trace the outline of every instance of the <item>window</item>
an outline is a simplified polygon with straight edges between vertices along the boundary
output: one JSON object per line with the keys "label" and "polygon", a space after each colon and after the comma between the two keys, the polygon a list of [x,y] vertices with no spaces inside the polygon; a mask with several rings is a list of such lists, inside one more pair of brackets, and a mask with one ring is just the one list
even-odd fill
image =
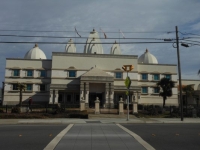
{"label": "window", "polygon": [[142,76],[142,80],[148,80],[148,74],[142,74],[141,78]]}
{"label": "window", "polygon": [[26,87],[27,92],[28,91],[32,91],[32,84],[27,84]]}
{"label": "window", "polygon": [[13,90],[18,90],[18,84],[13,84],[12,89]]}
{"label": "window", "polygon": [[46,71],[44,70],[40,70],[40,77],[45,77],[46,75]]}
{"label": "window", "polygon": [[45,91],[46,89],[46,85],[44,84],[40,84],[40,91]]}
{"label": "window", "polygon": [[154,88],[154,93],[157,94],[159,93],[159,88],[157,87]]}
{"label": "window", "polygon": [[27,70],[27,77],[32,77],[33,75],[33,70]]}
{"label": "window", "polygon": [[153,76],[153,80],[157,80],[155,81],[160,80],[159,74],[154,74]]}
{"label": "window", "polygon": [[76,71],[69,71],[69,77],[76,77]]}
{"label": "window", "polygon": [[13,69],[13,76],[20,76],[20,70],[19,69],[15,69],[14,71]]}
{"label": "window", "polygon": [[59,94],[58,98],[58,102],[62,102],[63,96],[62,94]]}
{"label": "window", "polygon": [[148,92],[148,87],[142,87],[142,92],[143,94],[147,94]]}
{"label": "window", "polygon": [[80,96],[81,95],[77,94],[75,96],[75,102],[80,102]]}
{"label": "window", "polygon": [[171,80],[171,75],[170,74],[166,74],[165,77],[166,78]]}
{"label": "window", "polygon": [[72,98],[72,96],[71,95],[67,95],[67,102],[71,102]]}
{"label": "window", "polygon": [[115,74],[115,78],[121,79],[122,77],[122,72],[116,72]]}

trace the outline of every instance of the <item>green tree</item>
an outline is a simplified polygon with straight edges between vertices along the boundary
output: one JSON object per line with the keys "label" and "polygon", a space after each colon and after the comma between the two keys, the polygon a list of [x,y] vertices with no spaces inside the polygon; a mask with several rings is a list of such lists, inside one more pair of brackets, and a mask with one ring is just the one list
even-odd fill
{"label": "green tree", "polygon": [[193,89],[192,85],[189,85],[185,86],[181,89],[183,89],[183,92],[185,92],[186,98],[186,115],[187,113],[187,109],[188,101],[187,100],[188,96],[193,96],[194,94],[194,87]]}
{"label": "green tree", "polygon": [[160,91],[159,96],[162,96],[163,98],[163,109],[165,106],[165,102],[167,99],[167,97],[171,97],[173,93],[172,92],[172,88],[175,87],[175,83],[169,79],[167,78],[162,78],[157,84],[158,88],[159,86]]}
{"label": "green tree", "polygon": [[18,83],[18,86],[17,87],[20,93],[19,96],[19,105],[21,108],[22,104],[22,91],[25,91],[26,87],[26,85],[22,83]]}

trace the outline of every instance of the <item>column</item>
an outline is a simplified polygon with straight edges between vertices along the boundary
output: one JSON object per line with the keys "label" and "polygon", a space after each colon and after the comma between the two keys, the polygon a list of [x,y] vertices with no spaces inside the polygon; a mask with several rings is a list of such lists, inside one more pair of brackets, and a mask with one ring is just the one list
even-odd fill
{"label": "column", "polygon": [[80,111],[86,110],[85,109],[85,100],[82,98],[80,101]]}
{"label": "column", "polygon": [[99,106],[100,102],[98,97],[96,97],[95,106],[95,114],[100,114],[100,111]]}
{"label": "column", "polygon": [[124,114],[124,110],[123,105],[124,107],[124,102],[122,98],[120,98],[119,105],[119,115],[123,115]]}
{"label": "column", "polygon": [[81,98],[85,99],[84,96],[84,82],[80,82],[80,99],[83,99]]}
{"label": "column", "polygon": [[134,102],[137,102],[138,104],[138,96],[139,96],[138,92],[135,92],[135,98]]}
{"label": "column", "polygon": [[109,88],[110,94],[109,92],[110,96],[109,94],[110,100],[110,108],[114,108],[114,82],[110,82],[112,83],[109,83]]}
{"label": "column", "polygon": [[53,90],[50,90],[50,91],[49,104],[53,104]]}
{"label": "column", "polygon": [[109,83],[105,83],[105,101],[103,105],[105,105],[105,108],[109,108],[110,106],[110,94]]}
{"label": "column", "polygon": [[135,99],[132,103],[132,113],[134,114],[138,113],[138,96],[139,96],[138,92],[135,92]]}
{"label": "column", "polygon": [[85,85],[85,91],[84,89],[85,95],[85,103],[87,109],[89,106],[89,82],[86,82]]}
{"label": "column", "polygon": [[55,90],[54,99],[54,104],[58,104],[58,90]]}

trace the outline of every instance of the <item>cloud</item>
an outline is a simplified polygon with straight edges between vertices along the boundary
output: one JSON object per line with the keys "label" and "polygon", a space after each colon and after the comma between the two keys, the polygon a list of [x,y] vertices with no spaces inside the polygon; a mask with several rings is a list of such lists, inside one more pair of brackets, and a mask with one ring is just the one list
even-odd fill
{"label": "cloud", "polygon": [[[123,31],[126,37],[149,38],[157,38],[161,39],[166,38],[175,38],[175,32],[167,34],[168,31],[175,31],[175,26],[178,26],[181,32],[190,32],[200,34],[200,8],[200,2],[197,0],[175,0],[177,1],[169,0],[153,0],[149,1],[143,0],[108,0],[110,1],[104,0],[83,0],[70,1],[62,0],[57,1],[51,0],[37,0],[31,1],[17,0],[2,0],[0,7],[0,29],[34,30],[38,30],[42,31],[46,30],[53,31],[57,30],[66,32],[18,32],[8,32],[0,31],[0,34],[10,34],[33,35],[43,35],[77,37],[76,32],[67,32],[69,31],[74,31],[74,26],[76,26],[78,31],[83,37],[87,37],[94,27],[100,34],[103,38],[103,34],[99,32],[101,27],[105,32],[108,37],[122,37],[119,32],[119,28]],[[145,49],[148,48],[151,53],[157,57],[159,63],[170,64],[177,64],[176,49],[170,44],[120,44],[123,54],[137,55],[139,56],[144,53]],[[197,78],[195,72],[199,70],[199,46],[194,46],[187,49],[180,47],[181,58],[182,74],[184,78]],[[32,48],[35,44],[0,44],[0,53],[1,57],[0,62],[0,70],[4,70],[5,66],[5,58],[9,57],[18,57],[23,58],[26,52]],[[40,41],[51,41],[66,42],[70,39],[56,39],[34,38],[18,38],[10,37],[8,38],[0,36],[0,41],[31,41],[35,42]],[[44,51],[48,58],[51,58],[52,52],[64,52],[65,45],[42,44],[38,46]],[[116,39],[117,42],[121,42],[150,41],[148,40],[122,40]],[[107,45],[103,45],[105,53],[109,53],[112,44]],[[77,52],[83,52],[84,44],[82,45],[77,45]],[[77,39],[73,38],[74,41],[84,43],[87,39]],[[114,43],[115,39],[108,40],[102,39],[102,42],[109,42]],[[0,72],[0,80],[4,81],[4,73]],[[178,33],[180,37],[189,36]],[[133,33],[126,33],[128,32],[135,32]]]}

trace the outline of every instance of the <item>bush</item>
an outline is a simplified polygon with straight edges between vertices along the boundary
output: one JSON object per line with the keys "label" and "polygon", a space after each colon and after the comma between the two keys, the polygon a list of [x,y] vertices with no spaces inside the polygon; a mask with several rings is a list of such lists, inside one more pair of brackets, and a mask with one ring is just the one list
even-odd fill
{"label": "bush", "polygon": [[0,113],[4,113],[3,109],[0,109]]}
{"label": "bush", "polygon": [[11,113],[20,113],[21,112],[20,107],[14,107],[11,109]]}
{"label": "bush", "polygon": [[79,112],[81,113],[73,113],[69,114],[69,117],[72,118],[77,118],[88,119],[88,115],[87,110],[83,111]]}

